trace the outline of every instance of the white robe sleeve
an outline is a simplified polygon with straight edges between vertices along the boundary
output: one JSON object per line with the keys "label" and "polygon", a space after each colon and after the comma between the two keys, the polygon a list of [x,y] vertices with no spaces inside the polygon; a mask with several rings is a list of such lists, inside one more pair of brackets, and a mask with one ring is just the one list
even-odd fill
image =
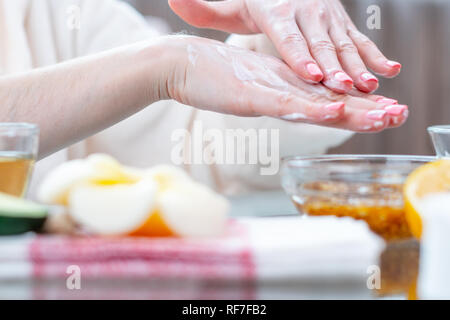
{"label": "white robe sleeve", "polygon": [[[0,25],[7,24],[0,31],[15,35],[12,43],[7,43],[9,55],[12,59],[6,61],[6,65],[3,69],[0,62],[0,71],[15,72],[22,71],[54,64],[131,43],[159,36],[158,28],[154,28],[148,24],[144,17],[126,3],[114,0],[0,0],[0,18],[5,15],[9,19],[0,19]],[[95,145],[98,135],[60,151],[36,163],[29,189],[29,197],[35,198],[36,191],[44,177],[54,168],[65,161],[80,157],[85,157],[88,153],[104,151],[108,153],[108,148],[95,148],[89,149],[88,145]],[[119,146],[113,141],[115,137],[107,130],[103,133],[109,137],[108,141],[124,154],[128,151],[126,146]],[[133,131],[133,121],[125,125],[128,133]],[[0,35],[0,47],[5,43]],[[133,157],[137,156],[131,152]]]}
{"label": "white robe sleeve", "polygon": [[79,0],[81,16],[77,38],[77,56],[95,53],[105,50],[131,43],[155,37],[160,35],[157,29],[148,24],[145,18],[133,8],[129,5],[123,2],[115,0]]}

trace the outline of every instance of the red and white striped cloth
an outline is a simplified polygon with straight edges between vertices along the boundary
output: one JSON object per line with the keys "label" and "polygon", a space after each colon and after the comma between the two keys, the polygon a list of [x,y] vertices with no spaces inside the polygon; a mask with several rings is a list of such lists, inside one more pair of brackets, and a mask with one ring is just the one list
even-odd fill
{"label": "red and white striped cloth", "polygon": [[379,255],[384,246],[384,242],[370,231],[365,223],[347,218],[323,217],[282,217],[278,218],[259,218],[232,220],[225,235],[216,238],[200,239],[154,238],[110,238],[88,237],[44,236],[27,235],[18,237],[0,237],[0,283],[22,280],[45,281],[59,281],[63,284],[70,273],[70,266],[78,266],[84,283],[101,280],[128,281],[175,281],[179,283],[200,280],[229,283],[259,283],[267,281],[311,281],[344,280],[359,281],[365,285],[369,267],[378,264]]}

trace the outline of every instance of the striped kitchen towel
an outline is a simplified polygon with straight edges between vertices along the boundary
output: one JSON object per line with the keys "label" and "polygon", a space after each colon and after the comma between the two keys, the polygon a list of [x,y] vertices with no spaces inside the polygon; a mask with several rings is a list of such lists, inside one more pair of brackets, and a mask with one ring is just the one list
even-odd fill
{"label": "striped kitchen towel", "polygon": [[377,264],[380,253],[384,247],[384,242],[370,231],[365,223],[347,218],[325,217],[279,217],[275,218],[247,218],[230,221],[227,233],[217,238],[197,239],[110,237],[81,237],[33,235],[0,238],[0,281],[25,279],[42,280],[65,278],[77,267],[83,278],[95,280],[104,279],[186,279],[224,281],[255,281],[315,279],[319,281],[330,279],[349,279],[365,281],[370,267]]}

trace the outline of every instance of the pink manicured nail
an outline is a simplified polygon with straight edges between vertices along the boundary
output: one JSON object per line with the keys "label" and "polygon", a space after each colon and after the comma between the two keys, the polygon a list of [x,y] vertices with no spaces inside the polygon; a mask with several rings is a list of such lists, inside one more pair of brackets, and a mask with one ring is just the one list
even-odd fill
{"label": "pink manicured nail", "polygon": [[372,110],[368,112],[367,113],[367,118],[371,119],[372,120],[382,120],[387,114],[388,113],[384,110]]}
{"label": "pink manicured nail", "polygon": [[398,103],[398,101],[393,99],[382,97],[375,101],[377,101],[377,102],[382,104],[397,105]]}
{"label": "pink manicured nail", "polygon": [[344,109],[345,103],[341,102],[335,102],[337,103],[332,103],[325,106],[324,108],[330,111],[337,111],[342,109],[343,107]]}
{"label": "pink manicured nail", "polygon": [[405,105],[391,105],[384,108],[384,109],[389,115],[398,116],[403,114],[405,110],[408,110],[408,107]]}
{"label": "pink manicured nail", "polygon": [[378,79],[373,75],[370,73],[366,72],[361,74],[361,79],[366,82],[374,82],[378,83]]}
{"label": "pink manicured nail", "polygon": [[320,68],[314,63],[310,63],[306,65],[306,69],[310,75],[314,76],[315,77],[323,77],[323,74]]}
{"label": "pink manicured nail", "polygon": [[389,60],[385,63],[390,67],[395,68],[401,68],[402,66],[401,64],[395,61]]}
{"label": "pink manicured nail", "polygon": [[352,84],[353,84],[353,80],[345,73],[341,71],[339,71],[334,75],[335,79],[341,82]]}

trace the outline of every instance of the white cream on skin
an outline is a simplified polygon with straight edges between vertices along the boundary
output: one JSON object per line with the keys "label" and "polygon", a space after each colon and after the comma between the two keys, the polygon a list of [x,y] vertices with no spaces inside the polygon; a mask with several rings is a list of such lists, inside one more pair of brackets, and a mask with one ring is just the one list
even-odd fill
{"label": "white cream on skin", "polygon": [[270,87],[283,91],[289,90],[289,84],[281,78],[271,70],[265,66],[254,65],[250,66],[253,67],[254,71],[251,71],[248,67],[244,65],[238,57],[232,57],[231,61],[234,73],[237,79],[244,82],[253,82],[257,83],[266,84]]}
{"label": "white cream on skin", "polygon": [[[265,90],[278,90],[278,98],[271,102],[279,105],[274,107],[275,114],[275,107],[293,105],[296,99],[302,97],[309,101],[320,102],[326,97],[332,100],[336,100],[338,94],[334,93],[323,85],[310,85],[305,82],[289,71],[287,67],[283,68],[282,61],[274,57],[271,58],[263,54],[252,53],[240,48],[217,44],[204,49],[202,46],[196,47],[188,45],[189,60],[193,65],[198,64],[199,52],[216,59],[218,64],[226,64],[230,66],[229,71],[234,76],[237,81],[246,82],[254,86],[258,86]],[[304,112],[294,112],[301,109],[294,108],[284,109],[285,114],[278,118],[288,121],[320,122],[339,118],[340,112],[325,109],[318,114],[313,116],[305,114]],[[368,131],[378,128],[384,127],[386,123],[377,119],[372,119],[376,121],[370,125],[362,121],[360,131]],[[345,87],[342,79],[338,77],[337,79],[333,80],[335,86],[340,86]],[[326,70],[334,75],[342,70]],[[302,104],[301,99],[299,99],[300,108]]]}
{"label": "white cream on skin", "polygon": [[[244,61],[239,57],[247,53],[240,48],[235,47],[225,48],[223,46],[217,45],[215,48],[219,55],[232,63],[234,72],[237,78],[241,80],[247,78],[255,78],[252,80],[246,80],[249,81],[258,82],[283,91],[289,91],[290,84],[265,65],[255,63],[250,65],[252,70],[245,66],[239,61]],[[321,85],[309,85],[306,81],[302,80],[295,81],[293,77],[294,85],[297,89],[304,91],[307,95],[324,96],[332,99],[335,94],[333,92]],[[260,54],[259,55],[265,59],[269,58],[266,55]],[[231,57],[235,54],[240,58]],[[277,57],[272,60],[278,61]],[[244,73],[246,76],[242,77]],[[244,70],[241,70],[241,66]]]}
{"label": "white cream on skin", "polygon": [[374,127],[378,129],[384,126],[384,122],[380,121],[376,121],[375,123],[374,121]]}
{"label": "white cream on skin", "polygon": [[328,80],[323,81],[324,85],[330,88],[336,89],[338,90],[345,91],[347,90],[347,86],[343,83],[333,78],[326,79]]}
{"label": "white cream on skin", "polygon": [[300,113],[294,113],[290,114],[287,114],[280,117],[280,119],[286,120],[289,121],[308,120],[310,118],[305,115],[306,114]]}
{"label": "white cream on skin", "polygon": [[379,129],[385,126],[385,123],[382,121],[376,121],[371,125],[367,125],[359,128],[358,130],[363,131],[368,131],[374,129]]}
{"label": "white cream on skin", "polygon": [[228,58],[228,56],[226,51],[224,47],[220,46],[216,46],[216,48],[218,52],[222,57],[227,58]]}
{"label": "white cream on skin", "polygon": [[285,91],[289,90],[289,84],[277,75],[273,73],[270,73],[270,70],[266,68],[265,69],[267,72],[267,74],[262,80],[266,82],[272,87],[277,89],[281,91]]}
{"label": "white cream on skin", "polygon": [[335,119],[339,117],[339,113],[331,113],[329,114],[328,114],[324,116],[323,115],[323,120],[331,120]]}
{"label": "white cream on skin", "polygon": [[252,81],[257,79],[256,75],[253,74],[247,67],[243,65],[239,58],[233,57],[232,58],[232,67],[235,75],[238,80],[243,81]]}
{"label": "white cream on skin", "polygon": [[403,115],[404,119],[408,118],[409,114],[409,110],[407,108],[403,113]]}
{"label": "white cream on skin", "polygon": [[329,69],[325,71],[326,77],[326,78],[323,82],[324,85],[330,88],[332,88],[343,91],[347,91],[349,86],[345,84],[345,82],[340,81],[336,79],[336,74],[343,71],[335,69]]}
{"label": "white cream on skin", "polygon": [[196,66],[197,61],[199,56],[199,52],[190,44],[187,46],[188,58],[190,62],[193,66]]}

